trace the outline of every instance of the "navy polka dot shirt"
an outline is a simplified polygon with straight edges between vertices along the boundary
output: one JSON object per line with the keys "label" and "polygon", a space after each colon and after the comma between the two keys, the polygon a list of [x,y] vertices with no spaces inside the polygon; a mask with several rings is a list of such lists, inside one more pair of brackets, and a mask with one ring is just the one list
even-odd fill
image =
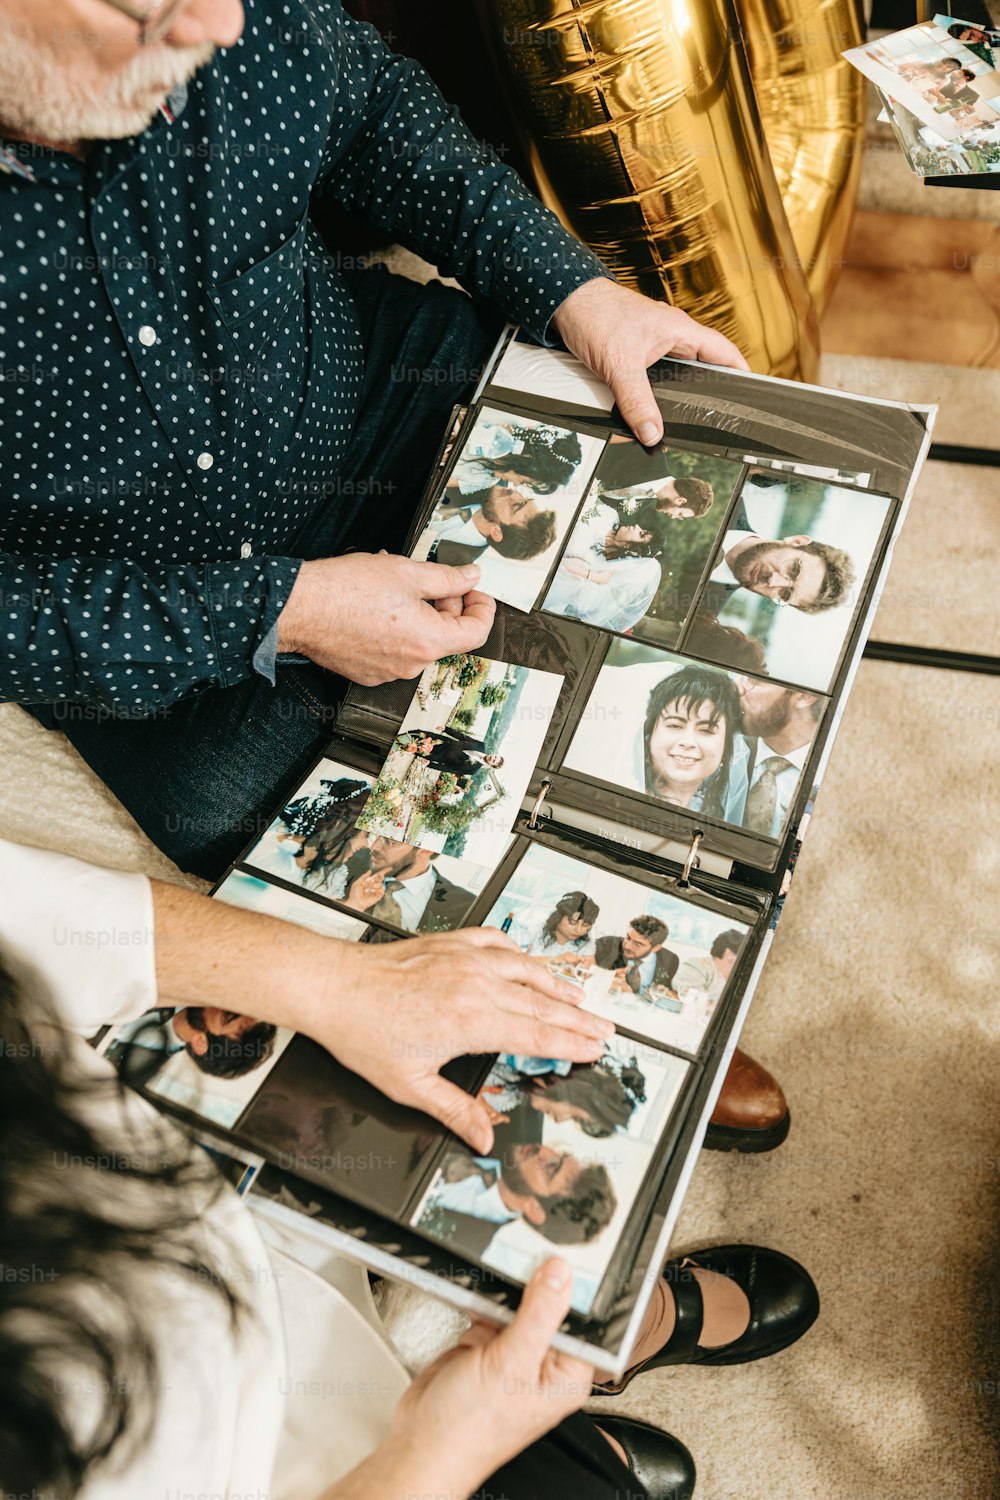
{"label": "navy polka dot shirt", "polygon": [[572,290],[605,270],[467,130],[419,66],[388,51],[374,30],[345,16],[337,0],[248,0],[245,35],[201,72],[140,137],[97,144],[86,161],[8,142],[0,160],[0,700],[89,702],[141,714],[210,686],[228,686],[258,671],[273,675],[275,624],[301,565],[285,551],[342,463],[358,400],[363,356],[351,298],[308,215],[314,192],[360,211],[544,341],[552,312]]}

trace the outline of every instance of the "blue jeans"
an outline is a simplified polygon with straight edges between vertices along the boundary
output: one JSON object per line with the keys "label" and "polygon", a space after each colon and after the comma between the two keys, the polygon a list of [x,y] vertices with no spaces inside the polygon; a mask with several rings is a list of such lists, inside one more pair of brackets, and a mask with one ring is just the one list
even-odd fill
{"label": "blue jeans", "polygon": [[[150,839],[184,871],[215,881],[249,841],[267,827],[278,804],[289,795],[331,736],[331,723],[348,684],[343,679],[312,664],[279,664],[275,687],[257,673],[233,688],[207,690],[145,720],[89,715],[77,705],[53,705],[29,709],[46,727],[62,729],[82,757],[129,811]],[[374,267],[347,278],[357,307],[367,359],[360,409],[344,469],[337,477],[335,495],[322,503],[290,547],[289,555],[309,558],[336,555],[348,549],[400,551],[455,402],[467,400],[505,321],[497,312],[437,283],[422,286]]]}

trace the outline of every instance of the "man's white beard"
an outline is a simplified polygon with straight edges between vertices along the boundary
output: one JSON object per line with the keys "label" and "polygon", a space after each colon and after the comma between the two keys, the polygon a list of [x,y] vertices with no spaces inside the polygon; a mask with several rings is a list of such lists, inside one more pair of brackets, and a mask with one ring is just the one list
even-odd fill
{"label": "man's white beard", "polygon": [[[213,57],[216,48],[210,43],[181,48],[158,45],[151,52],[141,51],[107,81],[100,95],[95,92],[85,68],[74,65],[74,49],[70,44],[56,51],[15,23],[0,21],[0,120],[19,135],[52,142],[92,139],[114,139],[140,133],[150,123],[167,94],[192,76]],[[79,49],[86,49],[86,39],[81,36]]]}

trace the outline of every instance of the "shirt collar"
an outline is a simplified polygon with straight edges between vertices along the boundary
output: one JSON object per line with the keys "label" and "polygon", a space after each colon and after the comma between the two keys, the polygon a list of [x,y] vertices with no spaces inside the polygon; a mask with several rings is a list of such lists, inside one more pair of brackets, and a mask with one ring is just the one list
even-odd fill
{"label": "shirt collar", "polygon": [[731,570],[727,560],[727,554],[735,546],[751,537],[757,536],[753,531],[745,530],[731,530],[725,534],[720,561],[710,576],[710,581],[739,586],[739,581]]}
{"label": "shirt collar", "polygon": [[812,746],[812,741],[808,741],[803,745],[794,750],[783,752],[776,751],[769,746],[766,741],[762,738],[759,743],[756,765],[759,767],[765,760],[773,756],[780,755],[786,760],[799,772],[803,770]]}

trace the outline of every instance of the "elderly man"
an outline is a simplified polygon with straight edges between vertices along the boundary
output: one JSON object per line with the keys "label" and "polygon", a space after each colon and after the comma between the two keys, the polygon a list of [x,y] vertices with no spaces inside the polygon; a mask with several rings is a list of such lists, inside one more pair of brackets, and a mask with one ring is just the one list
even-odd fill
{"label": "elderly man", "polygon": [[[646,444],[663,434],[646,367],[665,353],[744,367],[735,346],[678,311],[625,290],[465,128],[420,69],[328,0],[0,0],[0,367],[4,420],[0,432],[0,698],[21,703],[49,728],[60,728],[157,845],[184,869],[214,879],[319,755],[345,679],[366,684],[416,676],[432,660],[485,643],[495,605],[475,588],[479,569],[414,562],[391,553],[401,545],[454,401],[467,397],[506,317],[573,353],[610,384],[625,420]],[[351,265],[327,251],[311,218],[311,205],[327,201],[361,212],[463,282],[473,297]]]}
{"label": "elderly man", "polygon": [[[610,383],[637,435],[655,441],[662,430],[645,369],[665,352],[742,365],[734,346],[677,311],[626,291],[466,129],[418,66],[396,55],[330,0],[50,0],[0,0],[0,250],[7,294],[0,333],[6,419],[0,445],[4,531],[4,664],[0,692],[64,731],[159,846],[186,869],[214,878],[245,840],[246,814],[271,806],[317,752],[346,678],[366,684],[415,675],[437,657],[484,644],[494,604],[474,589],[479,570],[423,566],[376,550],[400,546],[454,400],[468,394],[506,316],[551,344],[560,340]],[[309,206],[329,201],[360,212],[464,282],[473,297],[350,266],[324,249]]]}

